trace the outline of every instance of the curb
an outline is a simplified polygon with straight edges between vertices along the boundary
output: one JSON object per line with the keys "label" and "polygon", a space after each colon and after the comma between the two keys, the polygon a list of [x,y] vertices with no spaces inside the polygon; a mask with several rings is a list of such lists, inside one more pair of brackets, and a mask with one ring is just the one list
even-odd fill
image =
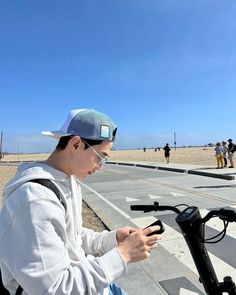
{"label": "curb", "polygon": [[129,163],[121,163],[117,162],[116,164],[120,165],[129,166],[137,166],[135,164]]}
{"label": "curb", "polygon": [[146,168],[161,170],[175,172],[179,173],[183,173],[195,175],[204,176],[209,177],[222,179],[229,180],[235,180],[235,176],[231,175],[219,174],[201,171],[196,170],[192,170],[177,168],[166,167],[149,165],[147,164],[138,164],[134,163],[120,162],[108,161],[107,164],[113,164],[117,165],[130,166]]}
{"label": "curb", "polygon": [[163,170],[176,172],[183,173],[188,173],[188,170],[179,168],[164,167],[159,166],[161,167],[158,167],[158,170]]}
{"label": "curb", "polygon": [[188,170],[188,174],[198,175],[211,177],[223,179],[230,180],[235,180],[235,176],[230,175],[218,174],[217,174],[206,172],[194,170]]}
{"label": "curb", "polygon": [[158,167],[156,166],[144,164],[137,164],[134,166],[138,167],[149,168],[154,169],[158,169]]}

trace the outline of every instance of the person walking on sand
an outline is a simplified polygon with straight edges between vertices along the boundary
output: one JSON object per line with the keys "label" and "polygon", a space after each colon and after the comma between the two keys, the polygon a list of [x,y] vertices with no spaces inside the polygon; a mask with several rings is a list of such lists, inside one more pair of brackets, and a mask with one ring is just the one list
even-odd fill
{"label": "person walking on sand", "polygon": [[217,162],[217,169],[222,168],[223,168],[223,149],[220,142],[218,142],[217,141],[216,146],[214,150],[215,150],[215,155]]}
{"label": "person walking on sand", "polygon": [[227,143],[224,139],[222,142],[223,155],[224,163],[224,167],[227,167],[227,154],[228,148]]}
{"label": "person walking on sand", "polygon": [[[0,266],[3,285],[13,294],[22,294],[33,295],[46,295],[61,294],[73,295],[78,294],[83,295],[94,294],[99,295],[128,294],[114,282],[120,277],[126,274],[128,263],[137,262],[149,258],[152,252],[156,247],[161,236],[153,233],[161,228],[157,226],[151,226],[145,229],[140,229],[127,226],[111,231],[96,232],[83,226],[82,213],[82,194],[80,185],[83,180],[103,168],[105,162],[111,151],[115,138],[117,127],[109,117],[92,109],[77,109],[69,112],[68,116],[61,128],[55,131],[46,131],[42,134],[58,139],[57,146],[45,162],[23,163],[18,169],[15,176],[5,185],[3,206],[0,212]],[[45,185],[45,180],[52,185],[50,186]],[[52,110],[52,116],[55,116],[55,110]]]}
{"label": "person walking on sand", "polygon": [[234,144],[232,139],[228,139],[228,158],[229,160],[231,165],[227,168],[234,168],[234,153],[236,150],[236,144]]}
{"label": "person walking on sand", "polygon": [[164,155],[167,162],[168,163],[169,163],[170,153],[171,150],[168,143],[167,142],[163,149],[164,151]]}

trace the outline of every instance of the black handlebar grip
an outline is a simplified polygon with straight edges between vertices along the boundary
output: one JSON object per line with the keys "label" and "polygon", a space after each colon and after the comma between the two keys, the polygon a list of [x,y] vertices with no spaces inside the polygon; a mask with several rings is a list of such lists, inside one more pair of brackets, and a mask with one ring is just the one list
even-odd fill
{"label": "black handlebar grip", "polygon": [[153,205],[131,205],[130,208],[131,211],[142,211],[151,210],[153,207]]}

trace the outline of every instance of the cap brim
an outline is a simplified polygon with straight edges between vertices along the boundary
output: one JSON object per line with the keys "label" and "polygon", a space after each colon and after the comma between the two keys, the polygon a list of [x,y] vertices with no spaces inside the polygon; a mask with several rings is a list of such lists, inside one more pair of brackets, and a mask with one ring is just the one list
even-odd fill
{"label": "cap brim", "polygon": [[61,131],[42,131],[41,134],[45,136],[52,137],[56,139],[60,139],[62,136],[66,136],[71,134],[64,133]]}

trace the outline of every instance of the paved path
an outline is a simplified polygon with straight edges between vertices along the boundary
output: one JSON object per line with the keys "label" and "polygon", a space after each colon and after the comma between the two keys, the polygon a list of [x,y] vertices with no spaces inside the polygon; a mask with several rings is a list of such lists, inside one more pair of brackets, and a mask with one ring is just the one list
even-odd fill
{"label": "paved path", "polygon": [[[128,275],[118,281],[131,295],[145,294],[150,295],[185,295],[204,294],[202,286],[199,282],[197,273],[188,249],[175,221],[176,215],[171,212],[151,213],[133,212],[129,210],[130,204],[151,204],[155,201],[168,205],[175,205],[180,202],[198,206],[203,217],[211,208],[227,207],[236,208],[236,192],[235,169],[215,169],[190,165],[170,164],[154,165],[154,163],[123,163],[107,165],[104,171],[93,176],[84,182],[83,191],[84,199],[111,230],[126,225],[144,227],[159,218],[163,221],[166,230],[157,250],[152,252],[151,259],[138,263],[128,265]],[[232,276],[236,281],[236,259],[234,251],[236,244],[236,225],[230,224],[226,238],[219,244],[212,244],[208,249],[221,281],[226,274]],[[222,229],[222,222],[214,220],[207,225],[207,233],[212,237]],[[200,172],[195,174],[191,173],[193,171]]]}
{"label": "paved path", "polygon": [[[130,204],[152,204],[155,200],[163,204],[174,205],[182,203],[198,206],[202,215],[205,216],[210,209],[224,207],[236,208],[236,169],[217,169],[213,167],[179,164],[163,164],[140,162],[135,163],[127,162],[110,162],[103,172],[94,175],[83,183],[83,193],[84,199],[88,204],[103,221],[110,230],[127,225],[141,227],[145,227],[160,217],[165,227],[165,232],[157,250],[152,252],[151,258],[143,262],[129,265],[127,275],[117,281],[132,295],[191,295],[204,294],[204,290],[199,282],[197,272],[186,244],[175,221],[176,215],[171,212],[151,213],[133,212],[129,211]],[[208,247],[211,259],[216,269],[220,281],[226,274],[231,275],[236,282],[236,258],[235,254],[236,242],[236,224],[230,224],[225,239],[219,244],[214,244]],[[207,223],[207,232],[211,237],[222,230],[222,222],[216,219]],[[9,163],[1,163],[1,165],[9,165]],[[11,163],[11,165],[18,165],[18,163]]]}

